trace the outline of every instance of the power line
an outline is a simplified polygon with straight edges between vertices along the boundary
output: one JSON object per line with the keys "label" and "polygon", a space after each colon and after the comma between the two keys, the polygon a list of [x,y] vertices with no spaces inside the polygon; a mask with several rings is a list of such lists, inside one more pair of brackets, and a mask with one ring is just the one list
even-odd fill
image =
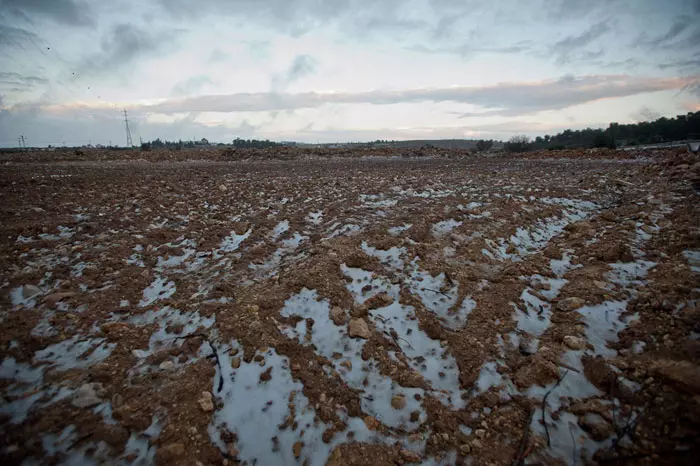
{"label": "power line", "polygon": [[133,145],[131,133],[129,127],[127,113],[126,109],[123,110],[124,114],[124,118],[126,130],[127,143],[127,147],[133,147]]}

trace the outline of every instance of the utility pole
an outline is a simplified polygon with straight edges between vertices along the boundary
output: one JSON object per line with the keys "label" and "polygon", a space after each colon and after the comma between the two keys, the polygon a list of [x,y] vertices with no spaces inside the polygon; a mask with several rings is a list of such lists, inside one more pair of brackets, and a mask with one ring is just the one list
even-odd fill
{"label": "utility pole", "polygon": [[25,139],[23,135],[20,135],[21,142],[21,146],[25,151],[27,150],[26,145]]}
{"label": "utility pole", "polygon": [[123,110],[124,114],[124,118],[126,130],[127,145],[130,149],[133,145],[132,139],[129,127],[127,113],[126,109]]}

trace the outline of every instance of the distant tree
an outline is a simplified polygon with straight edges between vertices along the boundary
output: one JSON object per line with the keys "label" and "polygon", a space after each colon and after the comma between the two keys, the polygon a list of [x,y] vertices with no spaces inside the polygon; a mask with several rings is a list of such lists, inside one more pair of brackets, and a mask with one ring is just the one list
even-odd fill
{"label": "distant tree", "polygon": [[519,153],[524,152],[530,149],[529,144],[530,141],[528,137],[524,135],[520,135],[516,136],[513,136],[509,141],[505,143],[505,148],[508,152],[512,152]]}
{"label": "distant tree", "polygon": [[613,138],[608,134],[604,132],[598,132],[594,137],[593,143],[593,147],[600,148],[615,148],[615,142]]}
{"label": "distant tree", "polygon": [[485,152],[489,150],[493,147],[494,141],[492,140],[478,140],[476,144],[476,148],[478,152]]}

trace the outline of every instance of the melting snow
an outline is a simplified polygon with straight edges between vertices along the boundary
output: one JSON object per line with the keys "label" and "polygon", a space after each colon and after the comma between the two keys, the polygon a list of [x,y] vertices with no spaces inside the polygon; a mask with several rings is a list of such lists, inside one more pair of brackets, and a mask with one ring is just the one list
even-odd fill
{"label": "melting snow", "polygon": [[169,298],[175,293],[176,289],[175,283],[172,281],[168,281],[162,277],[157,277],[143,292],[143,297],[139,303],[139,307],[145,307],[154,303],[155,301]]}
{"label": "melting snow", "polygon": [[[364,411],[374,416],[384,424],[393,427],[402,427],[408,430],[415,430],[425,418],[420,402],[414,399],[414,395],[423,396],[423,389],[401,387],[390,378],[380,374],[379,369],[373,360],[364,361],[361,356],[364,340],[349,337],[345,326],[336,326],[329,318],[329,304],[327,300],[319,301],[316,292],[304,288],[300,293],[292,296],[287,300],[280,314],[287,317],[297,315],[306,319],[310,318],[314,320],[309,341],[306,336],[309,331],[306,320],[299,321],[295,328],[286,327],[281,330],[286,336],[296,339],[303,344],[314,344],[317,353],[331,361],[339,375],[353,388],[363,391],[366,395],[362,397],[361,407]],[[391,407],[391,396],[403,394],[407,402],[405,409],[397,410]],[[410,422],[410,414],[413,410],[421,412],[419,422]]]}

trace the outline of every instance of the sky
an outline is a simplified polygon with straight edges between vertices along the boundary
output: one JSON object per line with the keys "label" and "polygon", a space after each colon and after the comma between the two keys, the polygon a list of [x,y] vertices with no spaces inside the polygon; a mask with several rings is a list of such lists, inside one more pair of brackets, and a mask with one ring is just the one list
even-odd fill
{"label": "sky", "polygon": [[0,146],[15,146],[21,134],[30,146],[102,144],[126,145],[123,109],[127,113],[134,142],[157,139],[205,139],[226,143],[237,137],[318,143],[403,139],[485,138],[506,140],[513,136],[554,134],[568,128],[605,127],[611,122],[630,123],[700,110],[700,0],[289,0],[0,0]]}

